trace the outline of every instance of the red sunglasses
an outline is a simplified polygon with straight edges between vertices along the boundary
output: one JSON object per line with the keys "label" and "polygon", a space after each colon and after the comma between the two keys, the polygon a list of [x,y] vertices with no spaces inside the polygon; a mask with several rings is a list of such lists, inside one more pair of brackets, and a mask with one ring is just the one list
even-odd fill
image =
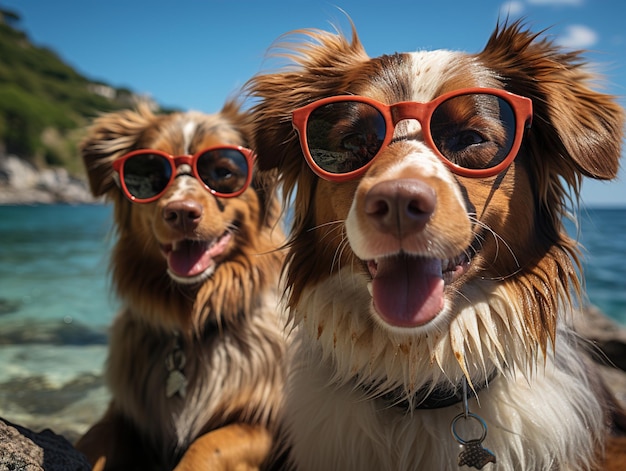
{"label": "red sunglasses", "polygon": [[415,119],[420,122],[424,141],[452,172],[462,176],[480,178],[498,174],[510,165],[519,151],[525,130],[529,128],[532,120],[532,101],[528,98],[516,95],[500,89],[482,88],[465,88],[446,93],[427,103],[403,102],[387,105],[366,97],[348,95],[325,98],[295,110],[292,114],[293,125],[298,134],[305,159],[314,173],[327,180],[338,182],[349,180],[362,175],[381,151],[392,142],[396,124],[402,120]]}
{"label": "red sunglasses", "polygon": [[194,177],[211,193],[216,196],[225,198],[237,196],[244,192],[251,182],[254,157],[254,153],[249,149],[239,146],[224,145],[201,150],[193,155],[173,156],[159,150],[147,149],[142,149],[130,152],[113,162],[113,168],[119,175],[119,179],[123,192],[128,199],[137,203],[149,203],[159,198],[176,178],[176,168],[181,165],[186,164],[190,166]]}

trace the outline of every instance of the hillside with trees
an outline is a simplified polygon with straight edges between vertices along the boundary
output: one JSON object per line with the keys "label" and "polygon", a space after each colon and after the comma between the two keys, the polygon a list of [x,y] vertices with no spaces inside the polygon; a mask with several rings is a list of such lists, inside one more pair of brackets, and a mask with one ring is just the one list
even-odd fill
{"label": "hillside with trees", "polygon": [[66,63],[52,50],[32,44],[27,34],[19,29],[20,17],[17,13],[0,9],[0,156],[15,155],[39,168],[62,167],[72,175],[82,174],[82,166],[77,150],[77,145],[90,119],[100,113],[129,107],[135,103],[137,97],[131,90],[112,87],[104,83],[90,80],[76,71]]}

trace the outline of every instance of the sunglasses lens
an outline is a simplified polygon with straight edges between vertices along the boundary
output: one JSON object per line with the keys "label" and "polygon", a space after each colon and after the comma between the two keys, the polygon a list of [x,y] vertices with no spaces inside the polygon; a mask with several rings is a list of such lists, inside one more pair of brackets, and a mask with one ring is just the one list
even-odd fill
{"label": "sunglasses lens", "polygon": [[134,197],[140,200],[152,198],[165,190],[171,177],[172,169],[170,162],[164,156],[156,154],[146,153],[132,156],[124,162],[123,175],[125,185],[129,193]]}
{"label": "sunglasses lens", "polygon": [[214,149],[200,155],[196,163],[198,175],[205,185],[214,191],[226,195],[236,193],[244,189],[247,181],[250,170],[248,161],[244,155],[239,151],[235,149]]}
{"label": "sunglasses lens", "polygon": [[449,161],[463,168],[479,170],[492,168],[503,162],[511,152],[516,132],[516,125],[515,114],[511,105],[505,100],[497,96],[484,93],[477,93],[453,97],[440,104],[433,113],[430,126],[430,132],[435,145],[441,154]]}
{"label": "sunglasses lens", "polygon": [[363,167],[369,163],[379,151],[385,138],[386,128],[385,119],[377,109],[371,105],[354,101],[343,101],[322,105],[311,112],[307,122],[307,144],[310,155],[318,166],[324,171],[335,174],[342,174],[351,172]]}

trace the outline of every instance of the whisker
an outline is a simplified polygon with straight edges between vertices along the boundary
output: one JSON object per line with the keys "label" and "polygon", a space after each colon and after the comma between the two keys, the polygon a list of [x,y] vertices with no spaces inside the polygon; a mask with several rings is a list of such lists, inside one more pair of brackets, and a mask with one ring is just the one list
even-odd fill
{"label": "whisker", "polygon": [[330,226],[336,225],[336,229],[342,227],[345,222],[345,220],[335,220],[337,221],[332,221],[320,224],[307,229],[307,232],[311,232],[325,227]]}
{"label": "whisker", "polygon": [[[474,215],[469,214],[469,220],[492,235],[496,245],[496,252],[494,256],[494,262],[499,256],[501,244],[506,248],[511,255],[517,267],[517,269],[507,275],[490,278],[484,277],[481,279],[496,281],[500,281],[516,276],[521,270],[521,266],[515,253],[507,241],[487,224],[480,220]],[[481,238],[484,243],[484,238],[477,236],[476,240],[480,241]]]}
{"label": "whisker", "polygon": [[337,271],[341,271],[341,260],[344,252],[347,247],[349,247],[349,242],[343,231],[339,235],[341,238],[333,256],[333,261],[331,265],[331,274],[336,263],[337,266]]}

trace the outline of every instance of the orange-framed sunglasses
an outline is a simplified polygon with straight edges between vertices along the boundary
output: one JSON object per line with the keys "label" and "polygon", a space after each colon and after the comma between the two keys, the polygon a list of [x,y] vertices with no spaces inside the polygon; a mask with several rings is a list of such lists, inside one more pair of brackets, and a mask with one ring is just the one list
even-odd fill
{"label": "orange-framed sunglasses", "polygon": [[161,196],[176,178],[176,170],[178,166],[186,164],[191,167],[193,176],[213,195],[224,198],[235,197],[244,192],[251,182],[253,169],[254,154],[252,150],[239,146],[225,145],[204,149],[192,155],[173,156],[161,151],[152,149],[139,149],[126,154],[113,162],[113,168],[119,175],[119,182],[123,192],[128,199],[137,203],[148,203],[156,200]]}
{"label": "orange-framed sunglasses", "polygon": [[356,178],[364,173],[383,149],[392,142],[395,126],[402,120],[415,119],[420,122],[424,141],[453,173],[466,177],[483,178],[498,174],[510,165],[518,153],[526,129],[530,127],[532,120],[532,103],[530,99],[500,89],[484,88],[465,88],[446,93],[427,103],[403,102],[387,105],[367,97],[347,95],[328,97],[311,103],[292,112],[292,123],[299,137],[304,157],[314,173],[327,180],[339,182]]}

